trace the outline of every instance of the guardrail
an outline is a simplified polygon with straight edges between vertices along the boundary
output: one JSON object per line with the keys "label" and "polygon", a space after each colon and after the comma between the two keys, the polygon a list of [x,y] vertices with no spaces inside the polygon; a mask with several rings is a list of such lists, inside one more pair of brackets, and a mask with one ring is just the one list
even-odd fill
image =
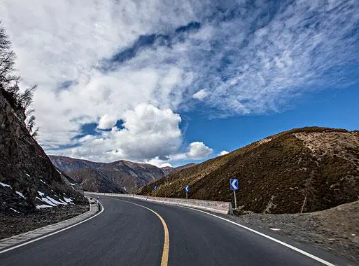
{"label": "guardrail", "polygon": [[132,194],[105,193],[85,192],[85,194],[101,195],[108,196],[119,197],[130,198],[134,198],[142,200],[160,203],[172,205],[175,205],[195,208],[223,214],[232,214],[232,206],[231,202],[214,201],[210,201],[193,199],[169,198],[158,197],[144,196]]}

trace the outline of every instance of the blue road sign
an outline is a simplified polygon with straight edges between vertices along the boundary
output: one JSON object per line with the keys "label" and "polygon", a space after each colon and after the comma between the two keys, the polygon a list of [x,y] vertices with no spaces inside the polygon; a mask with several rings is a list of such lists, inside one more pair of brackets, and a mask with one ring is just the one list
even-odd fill
{"label": "blue road sign", "polygon": [[154,186],[153,190],[156,191],[157,190],[157,186]]}
{"label": "blue road sign", "polygon": [[185,191],[187,194],[190,190],[190,186],[186,185],[188,186],[185,186]]}
{"label": "blue road sign", "polygon": [[230,189],[233,190],[237,190],[239,189],[238,180],[239,179],[230,179]]}

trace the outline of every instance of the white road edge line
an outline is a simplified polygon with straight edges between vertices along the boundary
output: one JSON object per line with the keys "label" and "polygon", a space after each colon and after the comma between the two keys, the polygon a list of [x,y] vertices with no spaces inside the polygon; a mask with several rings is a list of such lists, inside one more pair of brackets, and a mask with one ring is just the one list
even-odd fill
{"label": "white road edge line", "polygon": [[204,211],[189,207],[184,207],[186,208],[200,212],[204,213],[206,214],[217,218],[228,222],[243,228],[254,233],[271,240],[277,243],[293,250],[306,256],[323,264],[329,266],[336,266],[336,265],[322,259],[318,257],[300,249],[286,243],[277,239],[260,232],[240,224],[222,217],[209,213]]}
{"label": "white road edge line", "polygon": [[18,248],[32,243],[43,239],[59,233],[65,231],[83,223],[84,223],[96,217],[101,214],[104,210],[104,209],[103,205],[99,203],[101,206],[101,211],[93,216],[90,217],[84,220],[72,225],[54,232],[31,240],[9,248],[4,250],[0,251],[0,254],[6,253],[7,252]]}

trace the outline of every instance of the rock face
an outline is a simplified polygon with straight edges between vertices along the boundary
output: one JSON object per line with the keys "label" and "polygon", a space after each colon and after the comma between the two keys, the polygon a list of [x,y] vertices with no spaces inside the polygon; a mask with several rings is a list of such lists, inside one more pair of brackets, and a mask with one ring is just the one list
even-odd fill
{"label": "rock face", "polygon": [[167,171],[149,164],[137,163],[126,161],[118,161],[110,163],[100,163],[60,156],[49,156],[55,166],[68,175],[83,187],[85,190],[95,192],[105,192],[130,193],[134,192],[139,188],[147,184],[155,181],[165,176]]}
{"label": "rock face", "polygon": [[146,186],[142,189],[141,194],[151,195],[153,185],[158,185],[157,196],[186,197],[182,188],[186,185],[191,185],[190,198],[227,201],[233,201],[233,194],[229,189],[229,178],[238,178],[240,188],[237,194],[237,201],[242,210],[252,211],[259,213],[291,213],[310,212],[322,210],[358,200],[359,192],[359,132],[336,129],[312,127],[292,130],[278,134],[256,142],[230,153],[180,171],[171,173],[166,179],[166,183],[162,180],[156,182],[150,186]]}
{"label": "rock face", "polygon": [[85,198],[66,183],[64,178],[55,168],[43,150],[36,141],[29,133],[24,122],[25,116],[23,110],[15,110],[9,103],[4,96],[4,91],[0,87],[0,213],[17,212],[25,213],[34,211],[37,207],[54,206],[60,204],[66,205],[71,202],[80,203],[85,202]]}

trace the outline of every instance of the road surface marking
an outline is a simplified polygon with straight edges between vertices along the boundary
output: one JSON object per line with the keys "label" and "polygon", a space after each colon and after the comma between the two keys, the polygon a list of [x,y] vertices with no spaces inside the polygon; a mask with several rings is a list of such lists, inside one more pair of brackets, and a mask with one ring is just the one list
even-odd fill
{"label": "road surface marking", "polygon": [[162,217],[155,211],[145,206],[132,202],[124,200],[119,200],[121,201],[136,205],[140,207],[144,208],[150,211],[156,215],[160,220],[163,226],[164,230],[164,243],[161,261],[161,266],[166,266],[168,265],[169,251],[169,231],[166,223]]}
{"label": "road surface marking", "polygon": [[323,264],[329,266],[335,266],[335,264],[333,264],[320,258],[305,251],[295,247],[277,239],[260,232],[240,224],[222,217],[209,213],[204,211],[189,207],[184,207],[186,208],[200,212],[204,213],[217,218],[228,222],[243,228],[261,236],[271,240],[286,247],[291,249]]}
{"label": "road surface marking", "polygon": [[82,221],[65,228],[59,230],[54,232],[40,237],[26,242],[20,244],[6,249],[0,251],[0,254],[13,250],[18,248],[32,243],[43,239],[51,236],[69,229],[86,222],[92,219],[101,214],[104,210],[103,204],[102,206],[100,203],[101,207],[101,211],[93,216],[90,217]]}

